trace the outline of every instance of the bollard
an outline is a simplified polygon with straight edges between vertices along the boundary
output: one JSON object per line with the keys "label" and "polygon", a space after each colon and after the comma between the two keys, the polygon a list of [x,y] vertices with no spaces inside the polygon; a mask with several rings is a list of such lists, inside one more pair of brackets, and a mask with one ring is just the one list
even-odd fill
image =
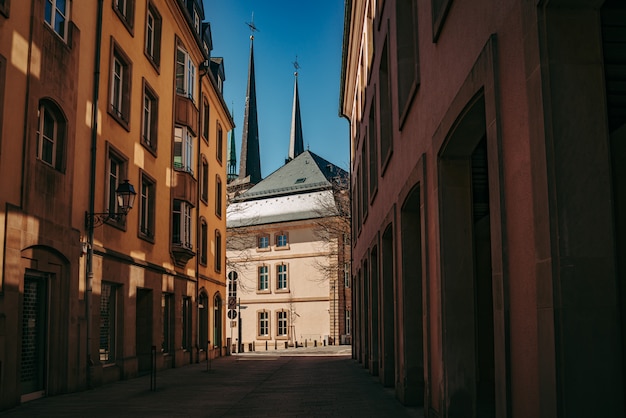
{"label": "bollard", "polygon": [[323,346],[326,346],[326,340],[323,341]]}
{"label": "bollard", "polygon": [[306,349],[308,345],[308,340],[305,339],[304,346]]}
{"label": "bollard", "polygon": [[277,347],[277,340],[275,340],[275,344],[274,348],[276,351]]}
{"label": "bollard", "polygon": [[156,347],[154,344],[151,348],[151,361],[150,382],[150,390],[152,391],[156,391]]}
{"label": "bollard", "polygon": [[314,340],[314,347],[317,347],[317,340]]}
{"label": "bollard", "polygon": [[266,339],[265,344],[265,351],[268,351],[268,342]]}
{"label": "bollard", "polygon": [[285,344],[285,349],[288,349],[288,343],[286,340],[284,344]]}

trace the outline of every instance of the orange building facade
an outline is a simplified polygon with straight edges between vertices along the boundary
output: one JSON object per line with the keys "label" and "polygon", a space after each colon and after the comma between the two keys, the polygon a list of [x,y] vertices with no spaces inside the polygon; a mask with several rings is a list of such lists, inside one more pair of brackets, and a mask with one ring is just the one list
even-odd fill
{"label": "orange building facade", "polygon": [[[27,3],[5,0],[0,3],[0,231],[0,277],[0,410],[43,396],[75,391],[150,371],[154,360],[157,369],[179,366],[225,354],[225,221],[226,135],[235,126],[222,96],[225,75],[223,59],[211,57],[212,41],[202,1],[104,0],[85,3],[67,0],[35,0]],[[115,195],[126,182],[134,187],[134,206],[125,213]]]}

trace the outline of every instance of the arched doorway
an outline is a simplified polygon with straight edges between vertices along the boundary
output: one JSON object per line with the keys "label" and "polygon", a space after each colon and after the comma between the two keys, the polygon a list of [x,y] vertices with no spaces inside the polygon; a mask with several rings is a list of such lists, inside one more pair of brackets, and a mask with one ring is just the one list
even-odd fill
{"label": "arched doorway", "polygon": [[214,297],[214,326],[213,345],[218,348],[221,348],[223,344],[222,337],[223,333],[222,326],[224,320],[223,317],[223,307],[221,295],[218,292]]}
{"label": "arched doorway", "polygon": [[23,290],[21,290],[19,309],[19,321],[21,333],[17,349],[19,369],[19,391],[21,403],[47,395],[59,393],[67,387],[67,369],[71,355],[76,355],[80,341],[57,337],[69,335],[69,305],[70,270],[68,260],[53,248],[42,246],[34,246],[23,250],[21,254],[23,273]]}
{"label": "arched doorway", "polygon": [[394,274],[394,237],[392,223],[386,227],[382,235],[381,250],[381,279],[380,300],[381,306],[380,311],[381,315],[380,328],[380,368],[379,375],[381,383],[385,386],[390,387],[395,386],[395,319]]}
{"label": "arched doorway", "polygon": [[467,106],[440,156],[439,164],[440,176],[442,267],[442,285],[444,340],[444,361],[448,383],[449,415],[460,416],[471,411],[481,417],[495,416],[494,308],[493,304],[489,191],[489,180],[484,97],[479,96]]}
{"label": "arched doorway", "polygon": [[422,247],[421,205],[420,186],[415,186],[404,201],[401,211],[401,238],[402,274],[401,281],[403,324],[402,336],[403,376],[402,382],[403,390],[402,398],[405,405],[424,405],[424,340],[423,317],[423,306]]}
{"label": "arched doorway", "polygon": [[209,312],[208,297],[206,292],[202,291],[199,296],[198,303],[199,307],[198,312],[199,334],[199,348],[206,351],[208,347],[209,331]]}

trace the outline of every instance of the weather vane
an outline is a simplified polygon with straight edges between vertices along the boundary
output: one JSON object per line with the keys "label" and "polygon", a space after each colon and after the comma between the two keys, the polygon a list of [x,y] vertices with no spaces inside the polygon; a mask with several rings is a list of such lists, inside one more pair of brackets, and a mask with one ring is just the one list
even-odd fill
{"label": "weather vane", "polygon": [[299,63],[298,65],[298,59],[296,54],[296,58],[294,62],[292,63],[295,69],[295,71],[294,75],[298,76],[298,71],[300,67]]}
{"label": "weather vane", "polygon": [[258,32],[259,31],[255,25],[254,22],[254,12],[252,12],[252,18],[250,22],[245,22],[248,27],[249,27],[251,32],[250,39],[253,40],[254,38],[254,32]]}

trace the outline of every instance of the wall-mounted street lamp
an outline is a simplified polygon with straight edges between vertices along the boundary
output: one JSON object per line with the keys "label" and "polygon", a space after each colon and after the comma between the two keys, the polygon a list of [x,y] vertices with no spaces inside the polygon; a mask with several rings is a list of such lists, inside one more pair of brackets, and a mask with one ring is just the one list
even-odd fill
{"label": "wall-mounted street lamp", "polygon": [[119,210],[118,212],[114,212],[92,213],[86,212],[85,221],[86,228],[90,229],[101,226],[105,222],[111,219],[119,220],[119,219],[127,214],[133,206],[136,195],[135,189],[132,184],[131,185],[127,179],[121,184],[119,185],[115,192],[117,199]]}

